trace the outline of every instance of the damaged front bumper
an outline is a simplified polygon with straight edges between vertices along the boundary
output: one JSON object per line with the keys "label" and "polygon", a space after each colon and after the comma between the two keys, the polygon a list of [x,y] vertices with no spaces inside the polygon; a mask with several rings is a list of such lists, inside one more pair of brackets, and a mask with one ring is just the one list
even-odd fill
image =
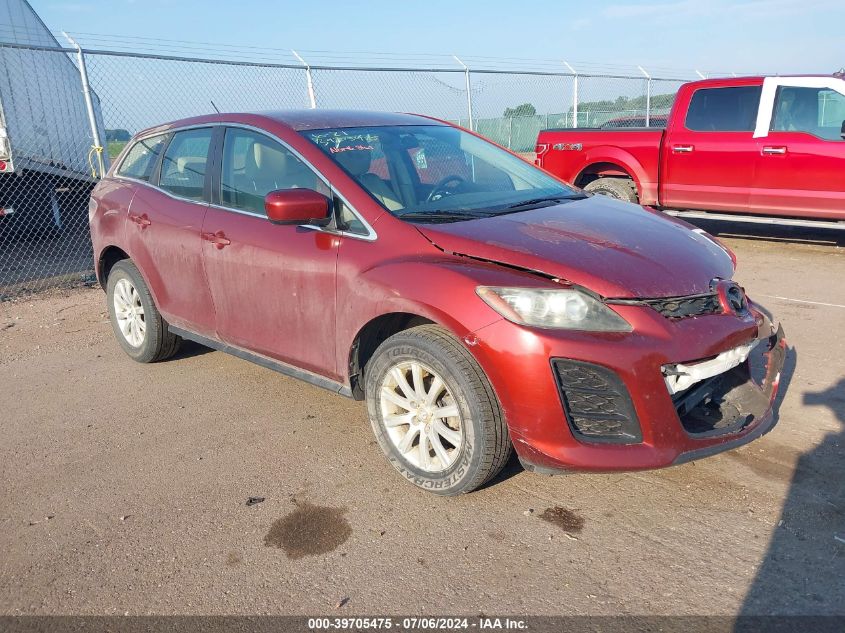
{"label": "damaged front bumper", "polygon": [[676,401],[679,418],[688,434],[694,438],[726,438],[724,442],[684,452],[677,457],[673,464],[689,462],[741,446],[769,432],[776,424],[778,419],[772,405],[777,395],[786,354],[786,342],[781,325],[766,339],[759,339],[746,361],[727,371],[690,387],[687,397]]}
{"label": "damaged front bumper", "polygon": [[569,471],[603,472],[662,468],[712,455],[745,444],[770,431],[777,422],[774,404],[786,355],[784,332],[754,307],[744,316],[716,315],[669,321],[652,310],[634,306],[618,306],[620,312],[635,328],[631,335],[542,332],[500,322],[475,332],[479,343],[471,349],[487,373],[503,407],[515,449],[526,469],[550,474]]}

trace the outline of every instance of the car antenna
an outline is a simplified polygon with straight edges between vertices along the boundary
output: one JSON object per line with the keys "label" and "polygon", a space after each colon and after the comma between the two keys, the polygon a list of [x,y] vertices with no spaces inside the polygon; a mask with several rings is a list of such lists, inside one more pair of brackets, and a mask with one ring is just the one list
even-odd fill
{"label": "car antenna", "polygon": [[214,103],[213,100],[210,100],[210,102],[216,113],[220,114],[220,111]]}

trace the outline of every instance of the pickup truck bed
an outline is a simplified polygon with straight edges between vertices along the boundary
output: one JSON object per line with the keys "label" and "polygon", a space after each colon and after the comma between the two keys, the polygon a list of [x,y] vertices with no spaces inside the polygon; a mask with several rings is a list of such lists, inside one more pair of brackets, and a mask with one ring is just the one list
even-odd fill
{"label": "pickup truck bed", "polygon": [[537,164],[567,181],[582,187],[601,178],[619,178],[630,179],[635,174],[632,184],[636,184],[639,202],[646,205],[658,205],[658,178],[661,146],[665,132],[662,128],[624,128],[614,129],[580,128],[575,130],[569,129],[550,129],[540,133],[537,150]]}

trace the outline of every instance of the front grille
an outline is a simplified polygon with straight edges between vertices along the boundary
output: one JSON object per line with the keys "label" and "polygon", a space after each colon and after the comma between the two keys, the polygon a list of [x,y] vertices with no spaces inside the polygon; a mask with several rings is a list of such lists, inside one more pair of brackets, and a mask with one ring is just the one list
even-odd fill
{"label": "front grille", "polygon": [[581,439],[592,442],[621,443],[639,443],[642,439],[641,431],[634,408],[627,390],[617,375],[613,371],[601,366],[579,361],[560,359],[553,359],[552,364],[558,388],[568,422],[574,434]]}
{"label": "front grille", "polygon": [[706,294],[642,300],[643,303],[649,306],[667,318],[675,319],[712,314],[717,314],[723,312],[717,293]]}

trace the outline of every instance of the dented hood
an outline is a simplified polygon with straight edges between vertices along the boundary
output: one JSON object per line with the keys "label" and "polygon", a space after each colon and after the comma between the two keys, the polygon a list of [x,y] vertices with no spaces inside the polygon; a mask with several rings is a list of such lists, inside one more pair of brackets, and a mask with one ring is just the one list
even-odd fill
{"label": "dented hood", "polygon": [[680,222],[656,212],[601,196],[592,196],[587,198],[522,212],[456,223],[418,224],[417,228],[438,247],[446,251],[538,271],[583,286],[605,297],[624,298],[652,298],[705,293],[710,291],[710,281],[715,278],[732,278],[733,265],[729,255],[713,241]]}

